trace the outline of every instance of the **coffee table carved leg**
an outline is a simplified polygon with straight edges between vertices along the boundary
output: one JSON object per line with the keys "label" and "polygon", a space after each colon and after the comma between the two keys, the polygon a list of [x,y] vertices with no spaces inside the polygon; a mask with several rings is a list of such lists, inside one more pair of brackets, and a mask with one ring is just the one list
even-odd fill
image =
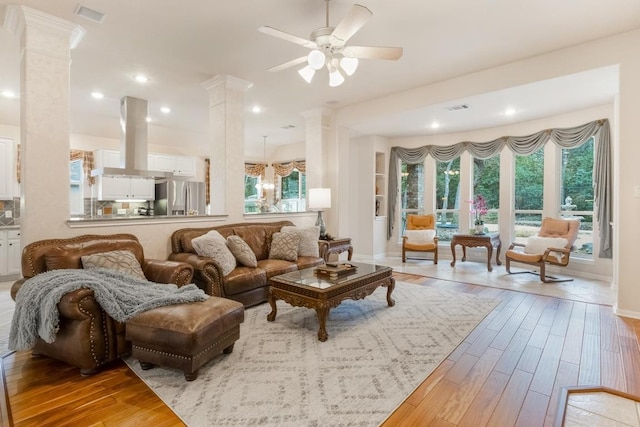
{"label": "coffee table carved leg", "polygon": [[387,286],[387,302],[389,307],[393,307],[395,304],[395,300],[391,299],[391,295],[395,287],[395,279],[391,278],[389,283]]}
{"label": "coffee table carved leg", "polygon": [[466,245],[464,244],[462,244],[463,256],[461,260],[464,262],[465,260],[466,262]]}
{"label": "coffee table carved leg", "polygon": [[502,265],[502,263],[500,259],[501,245],[502,247],[501,241],[499,241],[496,250],[496,263],[498,266]]}
{"label": "coffee table carved leg", "polygon": [[317,314],[319,322],[318,339],[319,341],[324,342],[328,340],[328,334],[326,330],[326,322],[328,315],[329,311],[329,307],[318,307],[315,309]]}
{"label": "coffee table carved leg", "polygon": [[492,270],[491,260],[493,251],[493,247],[491,243],[490,242],[487,246],[487,263],[488,271],[491,272]]}
{"label": "coffee table carved leg", "polygon": [[270,288],[268,295],[268,301],[270,305],[272,310],[271,311],[268,315],[267,318],[268,321],[274,321],[276,317],[277,312],[276,299],[271,289]]}

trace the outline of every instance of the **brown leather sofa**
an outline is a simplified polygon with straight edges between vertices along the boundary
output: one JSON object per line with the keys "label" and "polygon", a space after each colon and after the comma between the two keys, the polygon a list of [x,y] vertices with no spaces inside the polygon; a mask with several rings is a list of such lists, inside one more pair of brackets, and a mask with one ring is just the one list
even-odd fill
{"label": "brown leather sofa", "polygon": [[[243,303],[246,308],[267,301],[268,291],[268,279],[276,275],[324,264],[324,260],[320,257],[299,257],[295,262],[273,259],[269,259],[269,249],[273,233],[278,232],[285,226],[294,226],[289,220],[269,223],[239,223],[207,228],[188,228],[176,230],[171,237],[171,244],[172,252],[169,256],[170,260],[185,262],[193,266],[194,270],[193,282],[210,295],[232,299]],[[216,230],[225,238],[231,235],[236,235],[242,238],[250,247],[255,254],[259,265],[254,268],[242,266],[236,266],[232,272],[223,277],[222,270],[215,259],[198,255],[191,242],[195,238],[205,234],[211,230]]]}
{"label": "brown leather sofa", "polygon": [[[95,373],[105,364],[131,352],[131,344],[125,340],[125,324],[117,322],[106,314],[95,299],[93,291],[88,288],[66,293],[58,304],[60,319],[60,328],[53,343],[48,343],[38,338],[32,355],[44,355],[63,361],[79,368],[83,376]],[[145,259],[142,246],[133,234],[113,234],[111,235],[85,235],[67,239],[52,239],[33,242],[25,247],[22,254],[22,272],[23,278],[15,282],[11,290],[11,295],[14,300],[18,291],[26,280],[40,273],[50,270],[64,268],[82,268],[80,256],[97,253],[127,249],[132,251],[141,265],[147,279],[159,283],[171,283],[181,286],[192,282],[193,268],[188,264],[162,260]]]}

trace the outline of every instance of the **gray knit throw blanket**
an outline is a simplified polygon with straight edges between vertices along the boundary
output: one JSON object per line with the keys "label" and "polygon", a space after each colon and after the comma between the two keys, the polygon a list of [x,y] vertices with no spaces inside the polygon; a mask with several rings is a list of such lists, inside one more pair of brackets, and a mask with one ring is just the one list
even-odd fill
{"label": "gray knit throw blanket", "polygon": [[54,270],[39,274],[25,281],[16,297],[16,304],[10,331],[8,347],[13,350],[27,350],[33,348],[38,336],[48,343],[54,342],[59,326],[59,313],[56,305],[66,293],[83,288],[93,289],[96,300],[109,316],[119,322],[124,322],[142,312],[161,306],[206,300],[208,296],[193,283],[178,288],[175,284],[160,284],[142,280],[126,274],[106,269],[74,270]]}

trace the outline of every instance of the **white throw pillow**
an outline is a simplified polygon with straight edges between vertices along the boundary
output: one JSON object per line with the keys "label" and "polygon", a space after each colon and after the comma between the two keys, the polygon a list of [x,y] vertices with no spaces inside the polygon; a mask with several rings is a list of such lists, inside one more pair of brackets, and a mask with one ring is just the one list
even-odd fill
{"label": "white throw pillow", "polygon": [[[547,248],[565,248],[568,243],[568,240],[564,238],[538,237],[535,236],[528,239],[524,249],[524,252],[528,254],[544,254]],[[561,261],[562,255],[558,253],[550,253],[551,256],[555,256],[558,261]]]}
{"label": "white throw pillow", "polygon": [[318,226],[303,227],[289,226],[285,226],[281,228],[281,232],[286,233],[297,233],[300,237],[298,248],[298,256],[306,256],[319,257],[319,248],[318,241],[320,234],[320,227]]}
{"label": "white throw pillow", "polygon": [[407,238],[407,242],[413,244],[421,245],[430,244],[434,243],[434,238],[436,233],[435,230],[430,229],[426,230],[405,230],[405,235]]}
{"label": "white throw pillow", "polygon": [[227,246],[225,238],[216,230],[212,230],[207,233],[192,240],[192,244],[198,255],[213,258],[218,263],[222,270],[223,276],[228,275],[236,266],[236,259]]}

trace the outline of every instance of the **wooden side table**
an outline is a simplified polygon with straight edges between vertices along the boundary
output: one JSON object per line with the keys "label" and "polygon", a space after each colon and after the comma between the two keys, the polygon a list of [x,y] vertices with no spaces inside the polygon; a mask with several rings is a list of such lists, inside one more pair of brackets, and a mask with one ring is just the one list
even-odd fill
{"label": "wooden side table", "polygon": [[452,260],[451,265],[454,268],[456,261],[455,245],[462,245],[463,253],[462,261],[466,261],[466,247],[487,247],[487,265],[488,271],[492,271],[491,259],[494,247],[497,249],[496,254],[496,264],[501,265],[502,264],[499,258],[501,249],[501,242],[499,233],[489,233],[485,234],[454,234],[451,241]]}
{"label": "wooden side table", "polygon": [[353,247],[351,243],[351,238],[335,238],[332,240],[318,240],[319,248],[319,253],[326,263],[329,259],[329,255],[333,253],[338,254],[338,255],[343,252],[348,251],[348,260],[350,261],[352,257],[353,251]]}

